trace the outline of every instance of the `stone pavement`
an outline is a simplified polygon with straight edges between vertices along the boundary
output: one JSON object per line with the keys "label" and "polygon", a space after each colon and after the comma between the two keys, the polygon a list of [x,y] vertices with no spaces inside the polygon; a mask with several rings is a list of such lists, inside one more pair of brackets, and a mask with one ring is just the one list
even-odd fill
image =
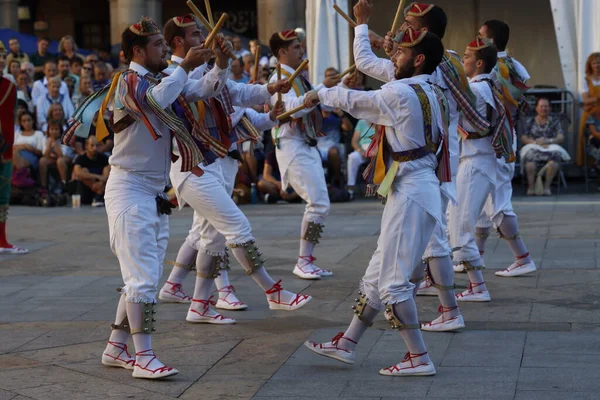
{"label": "stone pavement", "polygon": [[[334,270],[335,277],[315,282],[298,280],[290,275],[297,251],[302,205],[248,206],[242,208],[248,216],[271,271],[289,290],[301,290],[314,296],[313,303],[294,313],[270,311],[260,290],[235,264],[231,276],[241,298],[251,306],[246,312],[225,312],[239,321],[233,326],[192,325],[185,322],[186,305],[163,304],[159,309],[155,348],[163,361],[180,369],[180,374],[164,382],[135,381],[126,370],[105,368],[99,362],[114,314],[117,298],[116,288],[121,282],[118,264],[108,248],[107,220],[103,209],[72,209],[12,208],[9,220],[10,238],[33,251],[28,256],[0,256],[0,400],[43,399],[293,399],[393,399],[397,398],[494,399],[598,399],[600,387],[600,266],[600,197],[596,195],[564,195],[548,198],[516,198],[522,233],[540,270],[536,275],[511,279],[494,277],[493,272],[512,262],[508,247],[494,236],[489,240],[485,274],[493,299],[492,303],[461,306],[468,328],[458,333],[425,333],[425,338],[438,372],[435,377],[391,378],[378,375],[379,368],[397,363],[406,351],[402,341],[381,316],[360,343],[357,362],[353,367],[315,356],[301,344],[306,340],[327,340],[344,328],[352,316],[350,309],[359,280],[374,249],[383,206],[373,200],[334,205],[321,244],[317,249],[318,265]],[[191,224],[190,208],[172,216],[168,259],[173,259]],[[421,320],[434,319],[437,299],[419,297],[418,302]],[[466,275],[457,275],[457,286],[466,287]],[[193,279],[189,278],[184,287],[191,294]]]}

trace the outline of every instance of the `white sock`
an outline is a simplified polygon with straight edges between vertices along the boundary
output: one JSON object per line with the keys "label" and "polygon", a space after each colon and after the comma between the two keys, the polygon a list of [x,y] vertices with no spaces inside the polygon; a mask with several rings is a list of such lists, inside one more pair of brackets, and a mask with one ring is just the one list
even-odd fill
{"label": "white sock", "polygon": [[[137,333],[132,335],[133,340],[136,353],[136,366],[150,370],[156,370],[164,365],[156,358],[153,359],[152,342],[152,335],[150,334]],[[140,331],[142,324],[142,303],[137,303],[127,302],[126,305],[128,320],[129,320],[132,331]]]}
{"label": "white sock", "polygon": [[[222,270],[221,269],[220,274],[216,279],[215,277],[215,284],[218,291],[231,285],[228,277],[228,271],[226,270]],[[219,297],[222,298],[226,297],[227,293],[223,292],[219,292]]]}
{"label": "white sock", "polygon": [[477,227],[475,231],[475,241],[478,248],[482,255],[485,250],[485,245],[491,229],[489,228],[481,228]]}
{"label": "white sock", "polygon": [[[183,265],[187,266],[192,264],[196,258],[197,251],[190,246],[187,242],[184,242],[180,248],[175,262],[179,265]],[[175,284],[179,284],[183,283],[190,271],[188,268],[186,268],[175,266],[172,270],[167,281]]]}
{"label": "white sock", "polygon": [[[126,303],[126,295],[122,294],[119,299],[114,325],[120,325],[127,316]],[[126,344],[129,337],[129,333],[123,330],[119,329],[113,329],[109,338],[109,341]]]}
{"label": "white sock", "polygon": [[[484,278],[483,275],[482,270],[473,270],[471,271],[467,271],[468,276],[471,283],[473,285],[484,282]],[[477,293],[482,292],[487,290],[487,288],[485,284],[480,284],[482,285],[477,285],[472,287],[472,292]]]}
{"label": "white sock", "polygon": [[[197,273],[193,297],[194,300],[209,300],[211,291],[214,280],[213,278],[204,278],[198,275],[207,276],[210,272],[213,262],[213,256],[207,254],[203,252],[198,252],[196,263]],[[200,306],[192,301],[191,308],[196,308]]]}
{"label": "white sock", "polygon": [[[405,325],[419,325],[416,305],[414,299],[411,297],[406,301],[394,304],[392,307],[397,318]],[[399,332],[411,354],[422,354],[427,352],[426,346],[423,339],[422,334],[420,329],[401,329]]]}
{"label": "white sock", "polygon": [[[339,347],[343,348],[350,351],[354,351],[356,348],[359,341],[363,335],[367,330],[369,326],[361,320],[355,314],[352,320],[346,331],[345,331],[344,336],[340,341]],[[365,305],[362,316],[366,319],[372,322],[378,314],[379,310],[374,309],[368,305]],[[353,340],[354,342],[344,339],[346,338]]]}
{"label": "white sock", "polygon": [[[454,285],[454,274],[452,262],[449,255],[448,256],[431,259],[429,263],[429,273],[434,284],[449,287]],[[445,308],[453,308],[458,306],[454,289],[448,289],[450,290],[442,289],[443,290],[437,289],[438,297],[442,306]],[[459,314],[458,308],[456,309],[445,313],[453,317]]]}
{"label": "white sock", "polygon": [[300,268],[306,272],[310,272],[315,269],[312,263],[302,257],[312,257],[315,244],[313,243],[302,239],[304,236],[307,230],[309,222],[305,214],[303,218],[301,226],[301,234],[299,254],[298,258],[297,263]]}
{"label": "white sock", "polygon": [[[507,243],[508,244],[516,259],[518,260],[519,264],[523,264],[533,262],[526,247],[521,237],[520,237],[516,239],[506,239]],[[499,228],[503,236],[510,237],[514,236],[518,234],[518,219],[514,216],[504,216]]]}

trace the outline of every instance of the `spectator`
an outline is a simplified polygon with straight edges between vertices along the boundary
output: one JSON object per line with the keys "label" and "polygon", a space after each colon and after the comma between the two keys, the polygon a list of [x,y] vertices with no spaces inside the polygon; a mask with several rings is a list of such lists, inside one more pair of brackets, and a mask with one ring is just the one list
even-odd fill
{"label": "spectator", "polygon": [[355,126],[351,144],[354,151],[349,154],[347,162],[347,171],[348,175],[347,186],[350,200],[354,199],[356,187],[357,176],[361,165],[368,161],[365,154],[371,142],[372,138],[376,132],[376,126],[364,120],[359,120]]}
{"label": "spectator", "polygon": [[94,53],[89,53],[85,58],[85,62],[88,63],[92,64],[92,66],[98,62],[99,60],[99,59],[98,55]]}
{"label": "spectator", "polygon": [[579,134],[578,160],[578,164],[583,164],[583,156],[584,138],[588,119],[595,111],[600,110],[600,52],[596,52],[589,55],[585,67],[585,77],[582,95],[584,103],[584,110],[580,121]]}
{"label": "spectator", "polygon": [[27,73],[29,77],[30,86],[32,86],[35,79],[34,67],[32,63],[27,61],[28,62],[23,62],[21,65],[21,70]]}
{"label": "spectator", "polygon": [[77,77],[81,77],[83,64],[84,62],[82,57],[77,56],[70,60],[70,72],[72,75],[76,75]]}
{"label": "spectator", "polygon": [[250,79],[246,76],[244,74],[244,64],[241,58],[239,58],[231,62],[231,70],[230,79],[234,80],[235,82],[244,83],[248,83]]}
{"label": "spectator", "polygon": [[50,43],[49,39],[45,37],[39,37],[37,43],[37,51],[29,56],[29,60],[34,66],[34,70],[35,74],[34,79],[38,80],[43,78],[45,73],[45,68],[46,62],[51,60],[55,60],[55,56],[48,52],[49,43]]}
{"label": "spectator", "polygon": [[7,70],[10,75],[14,78],[15,82],[16,82],[20,68],[21,64],[20,61],[16,60],[11,60],[13,61],[7,62]]}
{"label": "spectator", "polygon": [[[323,120],[322,132],[326,135],[317,138],[317,147],[323,161],[326,162],[333,177],[331,183],[335,186],[342,187],[341,174],[342,160],[344,153],[341,143],[342,135],[342,131],[352,131],[352,125],[342,110],[336,109],[329,111],[322,110]],[[328,68],[325,72],[325,79],[339,74],[335,68]]]}
{"label": "spectator", "polygon": [[254,78],[252,75],[252,73],[254,65],[254,60],[251,54],[248,54],[241,58],[243,59],[242,60],[244,65],[243,70],[244,75],[248,77],[251,82]]}
{"label": "spectator", "polygon": [[20,127],[19,131],[15,133],[13,152],[13,163],[16,170],[31,167],[37,171],[39,167],[39,159],[42,154],[45,138],[42,132],[34,129],[34,120],[33,116],[29,111],[25,111],[20,115],[19,120]]}
{"label": "spectator", "polygon": [[559,144],[564,142],[564,135],[561,126],[560,121],[556,118],[550,116],[550,101],[544,97],[538,97],[536,104],[536,116],[527,121],[524,134],[519,137],[525,145],[520,152],[521,162],[524,166],[528,182],[527,195],[531,196],[536,194],[535,188],[536,172],[545,165],[546,177],[543,187],[543,195],[547,196],[551,195],[550,186],[558,171],[560,162],[564,160],[568,161],[570,158],[567,152]]}
{"label": "spectator", "polygon": [[589,143],[588,152],[595,162],[597,185],[598,183],[598,191],[600,191],[600,109],[596,109],[590,116],[587,121],[587,127],[589,131]]}
{"label": "spectator", "polygon": [[34,106],[31,95],[32,90],[30,85],[29,76],[26,71],[19,71],[16,81],[17,81],[17,98],[23,100],[27,105],[28,111],[33,112],[34,110]]}
{"label": "spectator", "polygon": [[75,79],[73,76],[68,76],[63,80],[67,85],[69,93],[69,98],[72,100],[76,90],[79,88],[76,84]]}
{"label": "spectator", "polygon": [[56,103],[51,105],[48,111],[46,118],[47,121],[60,121],[62,126],[63,126],[63,130],[66,130],[67,126],[66,127],[66,122],[65,113],[61,104]]}
{"label": "spectator", "polygon": [[82,103],[85,98],[93,93],[93,89],[92,80],[89,76],[82,76],[80,80],[79,93],[75,93],[73,97],[73,103],[76,108]]}
{"label": "spectator", "polygon": [[[65,55],[61,55],[58,60],[58,73],[61,79],[69,86],[66,80],[67,78],[71,78],[73,81],[73,87],[78,89],[79,83],[79,76],[71,73],[71,62],[69,58]],[[72,97],[72,93],[70,90],[70,97]]]}
{"label": "spectator", "polygon": [[96,92],[100,90],[110,83],[109,75],[108,70],[106,63],[102,62],[96,62],[94,66],[94,79],[92,83],[94,92]]}
{"label": "spectator", "polygon": [[235,36],[232,38],[233,52],[237,59],[244,57],[247,54],[251,54],[248,50],[243,48],[242,42],[240,37],[239,36]]}
{"label": "spectator", "polygon": [[15,119],[14,132],[20,131],[21,130],[20,125],[20,117],[23,112],[28,111],[29,111],[28,108],[27,103],[20,99],[17,99],[17,104],[16,108]]}
{"label": "spectator", "polygon": [[84,62],[82,69],[81,75],[82,77],[85,76],[90,78],[93,80],[93,64],[89,62]]}
{"label": "spectator", "polygon": [[[255,53],[260,43],[259,41],[255,39],[256,40],[250,40],[249,44],[250,50],[251,56],[252,54],[252,59],[255,59]],[[259,59],[259,66],[263,67],[265,66],[269,67],[269,58],[261,55]]]}
{"label": "spectator", "polygon": [[[56,61],[52,60],[48,60],[44,66],[44,75],[43,79],[35,81],[33,85],[32,92],[32,99],[36,106],[40,97],[45,97],[48,93],[48,80],[53,77],[57,76],[58,72]],[[67,84],[59,80],[60,84],[60,88],[59,92],[64,96],[68,97],[69,94]]]}
{"label": "spectator", "polygon": [[85,146],[85,153],[77,157],[74,166],[74,177],[77,181],[77,191],[81,196],[81,200],[82,204],[92,204],[93,207],[100,207],[104,206],[104,193],[110,170],[107,156],[96,151],[99,144],[94,134],[87,139]]}
{"label": "spectator", "polygon": [[27,54],[21,51],[20,44],[19,40],[15,38],[11,38],[9,41],[9,52],[7,56],[7,62],[9,65],[11,61],[15,60],[20,62],[21,64],[25,62],[29,62],[29,58]]}
{"label": "spectator", "polygon": [[59,54],[66,57],[69,62],[77,57],[83,58],[83,55],[77,53],[78,47],[74,40],[72,36],[68,35],[62,37],[59,43],[58,48]]}
{"label": "spectator", "polygon": [[48,121],[47,116],[50,110],[51,105],[57,104],[61,105],[64,113],[64,119],[68,120],[74,115],[74,108],[69,96],[60,93],[61,82],[58,77],[53,77],[48,82],[48,94],[39,98],[36,104],[37,122],[39,128],[45,131],[47,130],[47,123]]}
{"label": "spectator", "polygon": [[40,160],[39,164],[40,174],[40,183],[43,189],[48,189],[48,183],[49,173],[51,169],[57,169],[60,178],[59,187],[60,193],[64,193],[67,186],[68,177],[74,154],[73,150],[69,147],[61,143],[61,139],[63,132],[63,128],[60,121],[49,121],[48,126],[47,137],[44,146],[43,155]]}
{"label": "spectator", "polygon": [[286,188],[286,190],[282,190],[281,177],[279,168],[276,157],[275,150],[267,152],[262,177],[259,181],[257,187],[260,193],[264,195],[264,201],[267,203],[275,203],[281,200],[289,202],[297,202],[301,201],[299,195],[290,187]]}
{"label": "spectator", "polygon": [[4,77],[5,79],[9,80],[14,83],[16,83],[12,75],[9,74],[4,72],[7,66],[6,61],[7,57],[7,53],[5,48],[2,42],[0,40],[0,76]]}

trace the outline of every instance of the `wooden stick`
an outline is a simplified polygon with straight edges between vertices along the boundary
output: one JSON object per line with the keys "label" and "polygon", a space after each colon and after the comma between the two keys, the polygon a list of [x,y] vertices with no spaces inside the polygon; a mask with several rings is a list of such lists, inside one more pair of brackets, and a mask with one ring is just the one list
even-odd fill
{"label": "wooden stick", "polygon": [[[282,78],[281,69],[281,65],[279,62],[276,67],[277,73],[277,78],[279,82]],[[282,96],[281,92],[278,92],[277,94],[277,98],[278,102],[281,102],[282,100]]]}
{"label": "wooden stick", "polygon": [[208,20],[210,24],[214,26],[214,23],[213,16],[210,4],[210,0],[205,0],[205,5],[207,13]]}
{"label": "wooden stick", "polygon": [[353,65],[340,74],[340,79],[341,79],[348,74],[352,72],[355,68],[356,67],[354,63]]}
{"label": "wooden stick", "polygon": [[336,5],[334,3],[333,8],[342,16],[353,28],[357,26],[357,23],[353,20],[342,10]]}
{"label": "wooden stick", "polygon": [[212,42],[218,33],[225,22],[229,16],[225,13],[223,13],[218,21],[212,30],[207,38],[206,37],[205,46],[209,49],[212,43]]}
{"label": "wooden stick", "polygon": [[261,51],[261,46],[259,45],[257,45],[255,50],[254,67],[254,82],[257,83],[258,81],[258,77],[259,63]]}
{"label": "wooden stick", "polygon": [[288,81],[290,85],[293,84],[294,79],[298,76],[297,75],[301,73],[304,68],[305,68],[309,61],[308,59],[305,59],[292,75],[288,78]]}
{"label": "wooden stick", "polygon": [[302,110],[306,108],[306,106],[304,105],[302,105],[290,110],[289,110],[284,113],[283,113],[278,116],[277,115],[277,120],[281,121],[286,119],[297,112]]}
{"label": "wooden stick", "polygon": [[203,15],[193,2],[192,0],[188,0],[186,3],[193,13],[200,21],[203,25],[209,32],[212,31],[213,27],[209,22]]}
{"label": "wooden stick", "polygon": [[400,0],[399,3],[395,17],[391,29],[392,35],[395,35],[397,30],[398,30],[400,23],[400,18],[403,13],[403,6],[404,0]]}

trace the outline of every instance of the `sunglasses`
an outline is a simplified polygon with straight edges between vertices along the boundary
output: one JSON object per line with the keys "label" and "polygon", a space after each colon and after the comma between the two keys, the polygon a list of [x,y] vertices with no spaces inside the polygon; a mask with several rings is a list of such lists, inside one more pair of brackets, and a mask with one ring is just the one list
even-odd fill
{"label": "sunglasses", "polygon": [[90,67],[81,67],[85,70],[87,70],[91,71],[93,69]]}

